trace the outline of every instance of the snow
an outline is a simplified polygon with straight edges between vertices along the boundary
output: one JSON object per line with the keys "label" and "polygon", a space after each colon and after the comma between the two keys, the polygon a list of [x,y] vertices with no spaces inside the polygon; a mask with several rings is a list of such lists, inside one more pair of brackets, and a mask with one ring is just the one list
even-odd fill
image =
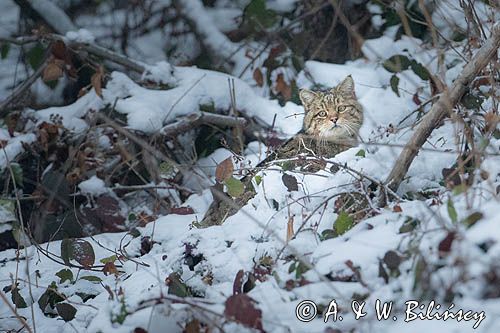
{"label": "snow", "polygon": [[96,196],[108,192],[108,190],[105,186],[105,182],[96,176],[93,176],[87,180],[81,182],[78,186],[80,190],[83,194],[90,194]]}
{"label": "snow", "polygon": [[[33,142],[36,140],[36,136],[31,133],[26,134],[20,134],[12,138],[4,139],[8,141],[6,145],[2,150],[0,154],[0,169],[4,171],[8,164],[14,161],[15,157],[24,151],[23,142],[28,144]],[[0,129],[0,137],[7,138],[8,134],[5,129]]]}
{"label": "snow", "polygon": [[153,133],[161,129],[166,123],[171,121],[176,117],[198,112],[200,105],[211,104],[218,110],[228,110],[231,105],[231,101],[228,83],[228,79],[234,79],[237,107],[243,110],[250,116],[256,116],[266,123],[271,125],[276,114],[276,129],[284,134],[291,135],[299,131],[301,127],[301,116],[295,115],[302,112],[300,107],[292,103],[287,103],[283,109],[276,101],[269,100],[255,94],[249,85],[243,81],[223,73],[190,67],[174,67],[174,75],[176,79],[176,87],[165,91],[146,89],[138,85],[125,75],[118,72],[111,73],[111,79],[103,92],[104,102],[112,104],[117,99],[116,111],[126,114],[129,127],[147,133]]}
{"label": "snow", "polygon": [[85,29],[80,29],[77,31],[68,31],[65,36],[65,37],[71,41],[74,41],[82,43],[92,43],[95,41],[95,37],[93,36],[91,32]]}
{"label": "snow", "polygon": [[[500,183],[500,140],[491,138],[480,168],[488,172],[487,180],[477,176],[465,193],[455,193],[443,186],[442,169],[452,167],[462,146],[457,140],[464,130],[462,125],[450,118],[435,130],[412,164],[397,193],[400,197],[423,196],[426,190],[436,192],[431,199],[396,199],[340,236],[328,239],[320,238],[323,231],[332,229],[339,215],[335,211],[335,197],[342,192],[369,188],[372,180],[384,182],[404,145],[414,132],[418,107],[412,96],[417,92],[423,103],[430,95],[429,84],[410,70],[398,73],[400,97],[392,91],[389,81],[393,74],[383,68],[382,63],[392,55],[404,54],[432,69],[437,69],[437,51],[426,48],[421,40],[404,36],[395,42],[394,30],[367,42],[361,47],[365,58],[339,65],[308,61],[296,78],[299,88],[332,87],[351,74],[356,84],[356,94],[364,109],[365,122],[361,130],[360,144],[329,159],[327,168],[313,174],[284,169],[278,165],[259,171],[260,184],[254,183],[256,194],[240,211],[218,226],[197,228],[212,201],[209,186],[214,185],[215,167],[222,161],[234,155],[229,149],[221,148],[195,162],[187,171],[182,185],[194,191],[183,203],[177,190],[165,190],[160,194],[174,196],[179,206],[193,208],[193,214],[160,216],[153,222],[137,228],[141,236],[155,240],[149,253],[141,254],[141,238],[128,233],[107,233],[85,238],[95,250],[96,262],[117,253],[125,256],[115,263],[121,265],[118,276],[70,268],[76,281],[60,283],[55,274],[64,267],[49,259],[33,246],[21,251],[9,250],[0,252],[1,288],[13,284],[9,275],[17,271],[20,293],[29,305],[16,311],[33,326],[32,308],[35,314],[37,330],[43,332],[130,332],[141,326],[149,332],[182,332],[181,324],[193,318],[223,322],[224,303],[233,293],[233,282],[238,271],[252,272],[256,265],[268,257],[272,260],[272,271],[248,293],[262,312],[264,329],[268,332],[324,332],[327,327],[356,332],[393,332],[410,331],[447,332],[471,331],[472,322],[418,320],[408,323],[403,322],[405,300],[411,299],[444,298],[447,288],[454,289],[456,307],[486,312],[486,318],[476,332],[497,332],[500,328],[500,300],[483,298],[486,275],[500,258],[499,203],[497,190]],[[101,98],[92,90],[71,105],[28,111],[38,123],[52,121],[55,114],[61,117],[63,126],[76,134],[89,129],[85,118],[89,112],[99,112],[110,105],[127,118],[127,128],[152,135],[177,118],[198,112],[201,105],[212,105],[217,111],[226,113],[232,105],[227,81],[234,79],[237,109],[270,125],[283,137],[291,137],[301,129],[303,108],[291,101],[283,105],[266,97],[245,78],[238,78],[245,49],[234,52],[241,45],[231,42],[222,32],[233,28],[233,22],[218,22],[222,16],[236,17],[237,11],[231,8],[201,12],[201,1],[183,1],[184,12],[206,29],[204,36],[216,51],[233,57],[237,64],[230,74],[191,67],[176,66],[166,60],[160,42],[163,32],[157,32],[135,42],[152,46],[142,49],[153,62],[138,82],[119,71],[111,72]],[[52,281],[78,311],[74,320],[68,323],[44,315],[36,302]],[[326,306],[335,297],[343,308],[343,322],[325,324],[320,317],[309,323],[298,322],[294,309],[301,300],[309,299]],[[203,296],[188,299],[211,312],[200,312],[198,308],[175,302],[156,303],[162,297],[172,297],[164,278],[176,271],[189,288]],[[10,133],[1,127],[0,140],[5,141],[0,157],[2,171],[24,151],[23,143],[33,143],[37,137],[31,133]],[[398,321],[377,321],[373,309],[376,299],[393,300]],[[256,165],[265,155],[267,148],[256,141],[247,145],[240,165]],[[101,178],[93,176],[77,185],[81,193],[96,196],[110,192]],[[388,284],[379,274],[387,251],[395,251],[403,260],[397,272],[389,272]],[[448,84],[456,77],[464,64],[457,55],[447,51],[445,80]],[[351,299],[366,295],[368,316],[357,321],[349,311]],[[3,301],[0,306],[0,330],[11,330],[20,326]],[[67,33],[65,37],[85,43],[97,40],[101,35],[89,28]],[[300,261],[311,266],[301,277],[308,283],[288,288],[287,282],[297,283],[300,279],[290,267]],[[267,3],[269,9],[286,12],[295,6],[296,0],[274,0]],[[452,229],[457,235],[448,254],[443,255],[439,245]],[[433,271],[432,277],[417,276],[417,259],[419,255]],[[299,185],[298,191],[288,192],[282,180],[284,172],[295,177]],[[188,246],[193,255],[202,255],[202,261],[191,269],[185,260]],[[100,132],[96,138],[100,149],[113,148],[110,138]],[[61,241],[53,241],[41,246],[55,255],[61,254]],[[225,332],[244,332],[241,325],[226,321],[223,326]],[[475,211],[483,217],[469,228],[463,221]],[[287,242],[287,225],[291,220],[298,235]],[[0,222],[12,221],[13,215],[0,206]],[[161,90],[147,88],[140,84],[151,81],[165,85]],[[409,221],[415,221],[415,230],[403,233],[400,227]],[[114,322],[123,305],[128,313],[123,323]],[[89,275],[102,279],[99,284],[80,278]],[[453,204],[458,220],[453,221],[448,202]],[[484,102],[483,108],[490,110],[495,105],[491,99]],[[27,284],[28,274],[32,281],[32,301]],[[95,296],[84,303],[81,298],[82,293]],[[458,20],[457,10],[452,10],[449,19]],[[428,296],[420,294],[420,288],[434,293]],[[282,69],[289,80],[294,73]],[[336,172],[329,171],[333,164],[339,166]],[[353,268],[359,272],[360,278],[353,276]]]}

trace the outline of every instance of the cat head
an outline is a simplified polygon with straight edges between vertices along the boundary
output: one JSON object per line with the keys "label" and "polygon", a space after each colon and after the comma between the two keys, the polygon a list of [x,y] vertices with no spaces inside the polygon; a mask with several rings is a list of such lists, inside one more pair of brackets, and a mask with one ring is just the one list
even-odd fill
{"label": "cat head", "polygon": [[305,110],[305,114],[303,128],[306,134],[316,137],[333,141],[356,141],[361,126],[363,121],[363,108],[357,100],[354,89],[354,82],[350,74],[339,84],[335,87],[327,91],[313,91],[305,89],[301,90],[299,95]]}

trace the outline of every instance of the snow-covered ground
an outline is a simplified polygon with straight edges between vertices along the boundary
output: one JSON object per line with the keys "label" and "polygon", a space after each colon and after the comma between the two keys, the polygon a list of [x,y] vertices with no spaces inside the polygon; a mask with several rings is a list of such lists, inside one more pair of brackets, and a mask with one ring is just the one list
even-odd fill
{"label": "snow-covered ground", "polygon": [[[41,249],[56,256],[61,254],[61,241],[0,253],[0,287],[8,287],[15,279],[20,282],[16,289],[28,306],[17,309],[17,313],[39,332],[131,332],[140,327],[149,332],[183,332],[183,324],[195,318],[227,332],[242,332],[249,329],[224,318],[225,302],[234,292],[234,280],[241,269],[246,277],[259,276],[248,294],[262,314],[262,327],[267,332],[335,332],[326,328],[358,332],[470,332],[477,322],[477,332],[500,332],[500,280],[491,280],[499,274],[500,244],[498,187],[500,183],[500,140],[491,137],[480,167],[483,172],[466,191],[451,191],[444,186],[442,170],[455,164],[463,128],[459,122],[449,119],[434,131],[413,163],[397,194],[399,198],[336,238],[321,237],[332,229],[339,216],[335,211],[335,195],[355,189],[368,190],[372,180],[383,182],[392,168],[399,153],[412,134],[419,113],[429,111],[430,103],[418,112],[415,96],[423,103],[431,96],[429,84],[410,69],[399,72],[399,97],[390,86],[391,73],[381,65],[390,56],[403,54],[423,64],[432,72],[437,71],[439,57],[443,58],[447,69],[444,79],[451,85],[465,63],[452,49],[440,56],[435,50],[426,48],[420,40],[404,36],[396,42],[389,30],[384,36],[366,42],[363,47],[364,58],[340,65],[309,61],[297,77],[298,87],[334,86],[350,73],[356,83],[356,94],[364,109],[365,121],[360,133],[362,142],[329,161],[342,166],[334,173],[328,167],[311,175],[275,166],[258,174],[257,194],[246,206],[219,226],[196,228],[213,199],[208,188],[190,196],[181,206],[193,208],[193,214],[163,216],[139,229],[140,236],[127,233],[100,234],[86,239],[94,249],[96,262],[122,252],[129,259],[115,260],[119,271],[115,274],[69,268],[72,277],[64,279],[55,273],[68,268],[39,253]],[[281,106],[252,87],[250,79],[198,68],[172,66],[163,60],[149,67],[150,79],[166,82],[174,88],[167,90],[146,89],[121,72],[113,72],[100,99],[93,91],[71,105],[32,112],[39,121],[49,121],[50,115],[59,114],[65,127],[77,132],[86,128],[84,113],[115,104],[116,111],[126,115],[128,128],[154,134],[167,122],[197,110],[201,104],[213,104],[216,109],[228,109],[231,104],[227,81],[234,78],[238,109],[269,124],[275,122],[275,130],[289,137],[301,129],[303,107],[290,102]],[[465,320],[405,320],[406,301],[419,300],[426,306],[433,300],[441,304],[441,312],[453,305],[450,311],[470,310],[478,314]],[[47,317],[36,303],[51,284],[77,311],[75,318],[67,322],[56,315]],[[301,301],[308,300],[327,308],[335,298],[342,320],[324,322],[321,316],[309,322],[300,322],[296,316],[296,308]],[[20,133],[12,139],[5,130],[0,139],[8,142],[5,150],[10,161],[23,150],[21,141],[29,143],[35,139],[31,133]],[[233,154],[228,150],[220,149],[196,164],[213,182],[216,164]],[[21,327],[11,308],[0,301],[0,330],[13,330]],[[100,179],[92,178],[80,185],[81,192],[96,196],[107,191]],[[171,280],[174,272],[196,297],[176,299]],[[388,320],[377,320],[375,306],[377,300],[395,302]],[[265,148],[255,142],[246,149],[245,158],[256,164]],[[351,305],[353,300],[365,301],[366,316],[355,320]],[[282,179],[284,172],[296,178],[299,190],[289,192]],[[154,241],[151,250],[143,255],[141,239],[147,236]],[[293,5],[294,1],[271,1],[281,11]],[[290,223],[300,232],[287,243],[287,229]],[[494,105],[491,97],[482,103],[483,110],[491,111]],[[202,181],[198,179],[184,179],[185,186]],[[10,303],[13,290],[3,289]],[[2,169],[8,164],[3,153],[0,162]],[[473,214],[480,218],[469,226]]]}

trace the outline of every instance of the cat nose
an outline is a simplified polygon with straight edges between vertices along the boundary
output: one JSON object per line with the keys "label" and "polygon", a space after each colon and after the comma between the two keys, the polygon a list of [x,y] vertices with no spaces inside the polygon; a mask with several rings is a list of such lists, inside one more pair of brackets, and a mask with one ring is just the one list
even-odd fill
{"label": "cat nose", "polygon": [[331,120],[333,123],[336,123],[338,119],[338,117],[332,117]]}

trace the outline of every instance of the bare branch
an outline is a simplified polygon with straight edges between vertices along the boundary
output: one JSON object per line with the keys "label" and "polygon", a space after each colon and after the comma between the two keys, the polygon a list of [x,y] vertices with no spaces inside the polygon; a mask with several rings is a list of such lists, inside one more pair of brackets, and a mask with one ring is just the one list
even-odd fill
{"label": "bare branch", "polygon": [[246,118],[215,114],[201,111],[198,113],[194,113],[189,115],[183,119],[174,123],[164,126],[160,131],[161,134],[167,136],[172,136],[186,131],[202,124],[210,124],[218,126],[227,126],[232,127],[241,126],[245,126],[247,122]]}
{"label": "bare branch", "polygon": [[462,96],[466,91],[469,84],[496,54],[500,45],[500,24],[496,23],[492,30],[492,35],[482,47],[478,51],[468,64],[464,68],[454,83],[450,90],[445,89],[440,97],[427,114],[423,117],[421,122],[401,153],[385,183],[389,185],[392,190],[396,191],[407,172],[412,162],[420,149],[432,132],[452,110],[453,106],[457,104]]}

